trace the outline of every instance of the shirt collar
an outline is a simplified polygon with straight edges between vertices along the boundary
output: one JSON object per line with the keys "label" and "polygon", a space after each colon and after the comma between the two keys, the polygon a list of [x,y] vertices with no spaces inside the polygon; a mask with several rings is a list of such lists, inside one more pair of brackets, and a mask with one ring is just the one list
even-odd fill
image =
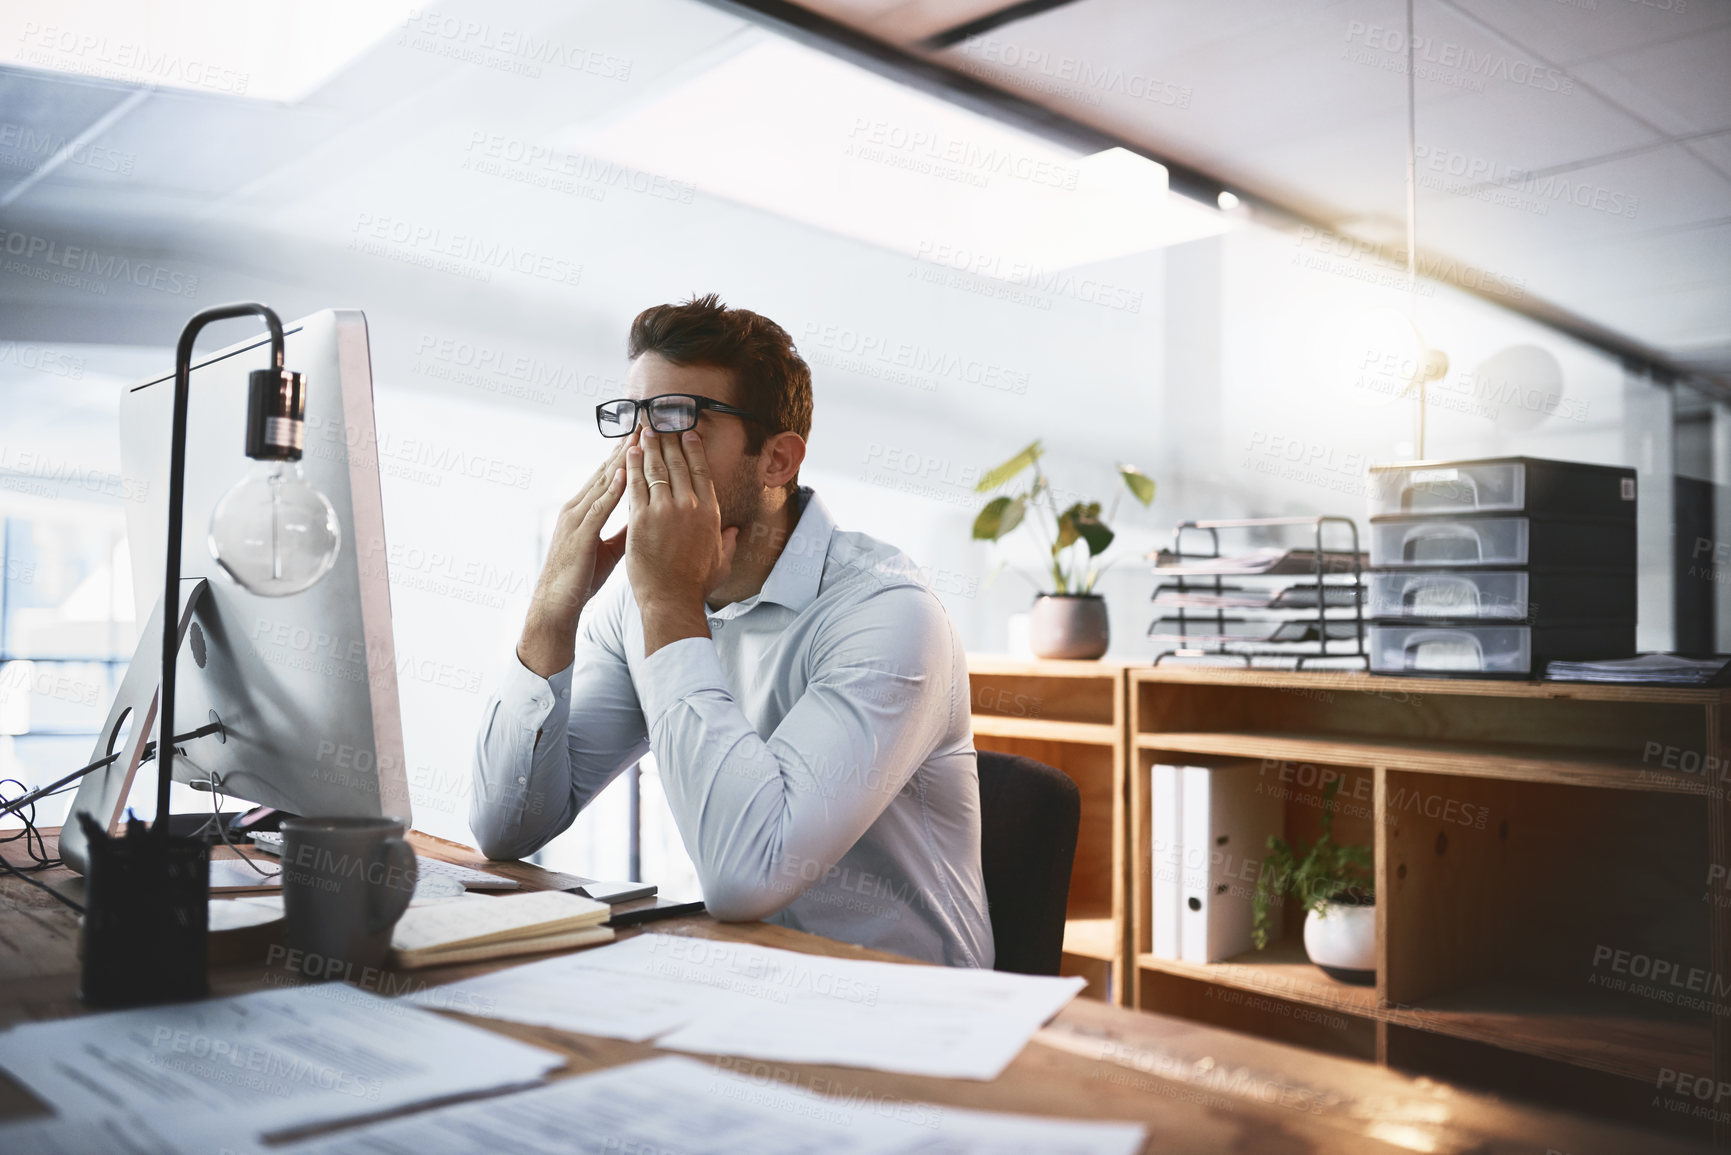
{"label": "shirt collar", "polygon": [[811,488],[802,486],[798,491],[805,504],[793,531],[755,600],[780,604],[799,614],[809,607],[817,596],[835,522],[823,502]]}

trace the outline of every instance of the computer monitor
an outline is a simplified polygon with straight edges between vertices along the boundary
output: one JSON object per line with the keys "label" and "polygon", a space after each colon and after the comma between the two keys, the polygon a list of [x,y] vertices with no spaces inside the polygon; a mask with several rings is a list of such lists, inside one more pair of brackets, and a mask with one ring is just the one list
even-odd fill
{"label": "computer monitor", "polygon": [[[244,455],[248,372],[268,364],[268,336],[250,339],[195,362],[190,379],[186,449],[182,597],[202,584],[177,654],[175,735],[218,721],[222,732],[175,744],[174,779],[190,785],[217,780],[223,795],[303,815],[411,817],[402,746],[366,320],[359,310],[326,310],[285,325],[285,367],[305,374],[307,393],[303,468],[306,478],[332,502],[342,541],[334,567],[312,588],[288,597],[255,596],[226,577],[208,549],[212,508],[254,464]],[[126,512],[140,640],[90,761],[118,752],[117,760],[84,778],[62,829],[60,855],[82,873],[88,860],[77,811],[87,812],[112,834],[117,833],[147,737],[153,736],[157,684],[160,680],[160,604],[166,540],[173,373],[128,389],[120,407],[121,467],[135,495]],[[154,782],[154,760],[142,765]]]}

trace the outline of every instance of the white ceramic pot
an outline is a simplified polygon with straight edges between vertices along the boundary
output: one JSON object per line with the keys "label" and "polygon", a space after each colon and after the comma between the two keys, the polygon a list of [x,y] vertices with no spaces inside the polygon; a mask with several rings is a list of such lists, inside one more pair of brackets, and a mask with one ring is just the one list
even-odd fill
{"label": "white ceramic pot", "polygon": [[1344,982],[1371,986],[1375,981],[1375,943],[1376,913],[1374,905],[1358,905],[1330,902],[1323,911],[1309,910],[1304,927],[1304,945],[1310,960],[1331,977]]}
{"label": "white ceramic pot", "polygon": [[1099,595],[1040,595],[1035,601],[1030,620],[1030,648],[1037,657],[1055,659],[1095,659],[1104,655],[1109,646],[1109,621],[1104,599]]}

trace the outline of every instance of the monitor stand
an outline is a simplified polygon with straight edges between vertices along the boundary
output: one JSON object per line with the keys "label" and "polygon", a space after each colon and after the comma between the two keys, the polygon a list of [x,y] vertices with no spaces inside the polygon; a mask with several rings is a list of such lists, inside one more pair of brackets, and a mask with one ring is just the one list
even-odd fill
{"label": "monitor stand", "polygon": [[[161,678],[161,651],[163,602],[160,598],[143,628],[133,655],[89,759],[93,762],[119,752],[114,762],[84,777],[62,827],[58,853],[67,866],[82,875],[88,871],[88,843],[77,813],[88,813],[111,837],[120,834],[123,809],[147,745],[151,741],[156,722]],[[195,610],[209,586],[206,578],[182,579],[176,649],[185,644]],[[116,751],[122,729],[130,721],[130,729],[123,748]]]}

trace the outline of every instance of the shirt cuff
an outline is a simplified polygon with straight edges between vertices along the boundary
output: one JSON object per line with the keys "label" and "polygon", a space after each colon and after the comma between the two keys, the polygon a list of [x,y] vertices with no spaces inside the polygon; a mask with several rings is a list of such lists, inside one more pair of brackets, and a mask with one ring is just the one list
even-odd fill
{"label": "shirt cuff", "polygon": [[702,691],[715,691],[731,697],[713,640],[707,637],[692,637],[678,640],[663,646],[641,663],[635,680],[639,700],[647,726],[652,732],[667,712],[685,698]]}
{"label": "shirt cuff", "polygon": [[543,678],[527,668],[514,653],[506,665],[499,689],[500,706],[518,725],[527,730],[540,730],[556,706],[568,702],[573,669],[570,665],[548,678]]}

